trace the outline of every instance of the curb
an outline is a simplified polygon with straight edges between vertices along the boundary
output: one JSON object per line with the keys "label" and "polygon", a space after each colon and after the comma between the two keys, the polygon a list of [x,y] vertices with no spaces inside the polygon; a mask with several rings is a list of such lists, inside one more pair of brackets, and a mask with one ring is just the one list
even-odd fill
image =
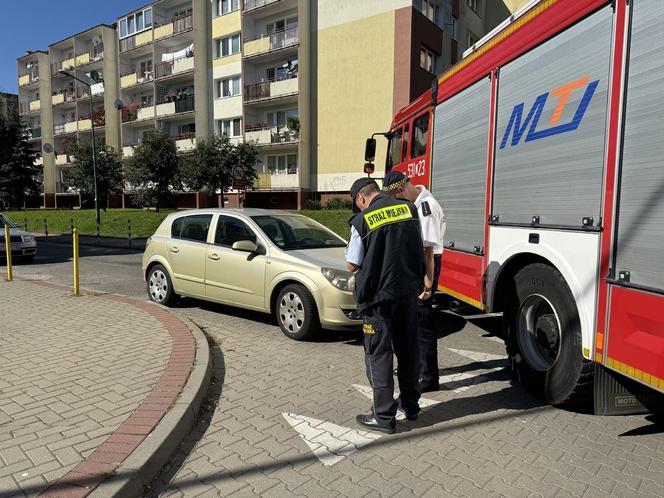
{"label": "curb", "polygon": [[143,497],[145,488],[175,453],[179,445],[192,428],[209,386],[212,369],[209,347],[206,337],[199,328],[186,318],[178,317],[178,319],[185,323],[194,337],[196,344],[196,360],[188,380],[177,400],[151,433],[116,470],[114,475],[106,480],[88,495],[92,498],[111,497]]}

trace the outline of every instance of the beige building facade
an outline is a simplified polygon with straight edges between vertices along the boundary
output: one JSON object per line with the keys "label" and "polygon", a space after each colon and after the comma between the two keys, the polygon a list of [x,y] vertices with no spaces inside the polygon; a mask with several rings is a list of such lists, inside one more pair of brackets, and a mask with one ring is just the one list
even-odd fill
{"label": "beige building facade", "polygon": [[[178,150],[185,153],[213,134],[225,134],[233,141],[253,141],[259,149],[258,182],[245,193],[233,191],[223,195],[230,206],[299,208],[309,199],[323,199],[346,192],[362,171],[364,140],[373,133],[387,130],[395,113],[428,88],[437,74],[458,60],[472,41],[484,35],[525,2],[489,0],[158,0],[117,18],[113,26],[101,25],[51,45],[47,51],[30,52],[18,60],[20,113],[42,154],[44,195],[42,204],[46,207],[62,207],[76,202],[77,194],[63,191],[62,174],[71,162],[65,151],[67,140],[91,140],[92,122],[98,137],[128,158],[146,130],[161,129],[175,140]],[[89,110],[90,90],[59,71],[64,70],[91,83],[93,110]],[[188,206],[200,206],[210,202],[197,194]],[[379,142],[378,158],[384,157],[386,144]],[[221,203],[220,194],[212,202]]]}

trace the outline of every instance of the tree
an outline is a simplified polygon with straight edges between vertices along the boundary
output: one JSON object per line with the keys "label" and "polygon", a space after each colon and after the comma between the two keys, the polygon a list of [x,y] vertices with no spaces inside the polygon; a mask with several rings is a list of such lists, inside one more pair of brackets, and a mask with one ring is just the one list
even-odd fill
{"label": "tree", "polygon": [[[74,188],[80,192],[83,203],[88,206],[94,201],[94,180],[91,145],[74,141],[68,151],[72,159],[73,164],[64,177],[64,184],[66,188]],[[109,146],[104,146],[98,142],[96,149],[96,164],[97,190],[100,206],[105,207],[104,201],[110,193],[121,192],[123,188],[123,179],[122,162],[119,155]]]}
{"label": "tree", "polygon": [[227,136],[215,137],[206,140],[199,140],[194,150],[182,159],[181,178],[187,188],[198,191],[203,190],[213,193],[217,191],[226,192],[232,187],[233,180],[245,180],[250,186],[256,178],[255,164],[258,151],[255,145],[250,143],[242,143],[235,145],[231,143]]}
{"label": "tree", "polygon": [[150,130],[145,132],[141,141],[134,149],[133,156],[125,160],[125,179],[134,194],[134,199],[137,204],[144,206],[155,206],[157,210],[169,203],[173,190],[179,189],[179,161],[175,141],[167,136],[163,131]]}
{"label": "tree", "polygon": [[38,156],[38,154],[29,142],[29,133],[15,113],[0,114],[0,205],[19,209],[23,207],[26,196],[39,194],[39,183],[37,178],[42,168],[33,164]]}

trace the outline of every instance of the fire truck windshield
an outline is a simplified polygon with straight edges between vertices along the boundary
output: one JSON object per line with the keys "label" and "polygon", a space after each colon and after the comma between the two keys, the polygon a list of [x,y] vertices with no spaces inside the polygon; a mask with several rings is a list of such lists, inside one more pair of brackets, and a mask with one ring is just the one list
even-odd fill
{"label": "fire truck windshield", "polygon": [[388,147],[386,163],[386,169],[388,170],[396,164],[401,163],[402,139],[402,128],[397,129],[389,139]]}

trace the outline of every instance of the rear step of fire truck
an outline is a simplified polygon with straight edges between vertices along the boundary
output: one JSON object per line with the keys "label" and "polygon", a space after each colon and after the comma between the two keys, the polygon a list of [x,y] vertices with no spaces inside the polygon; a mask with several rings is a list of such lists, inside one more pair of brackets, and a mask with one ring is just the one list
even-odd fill
{"label": "rear step of fire truck", "polygon": [[599,364],[595,364],[594,381],[594,415],[620,415],[637,414],[653,412],[664,413],[664,394],[659,393],[648,387],[612,371]]}

